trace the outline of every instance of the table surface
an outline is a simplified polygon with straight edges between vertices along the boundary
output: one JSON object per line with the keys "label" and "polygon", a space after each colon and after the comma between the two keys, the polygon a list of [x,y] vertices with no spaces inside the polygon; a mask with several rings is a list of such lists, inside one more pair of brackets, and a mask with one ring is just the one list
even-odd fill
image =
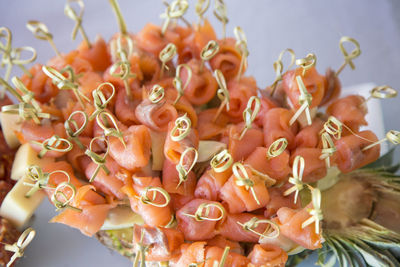
{"label": "table surface", "polygon": [[[248,73],[255,76],[261,89],[272,82],[274,78],[272,63],[282,49],[289,47],[294,49],[299,58],[310,52],[316,53],[318,60],[317,66],[321,71],[329,67],[336,69],[342,64],[343,58],[338,46],[339,38],[344,35],[353,37],[361,43],[362,55],[354,61],[357,69],[353,70],[347,67],[340,75],[343,87],[368,82],[372,82],[379,85],[387,84],[400,89],[400,1],[394,0],[337,0],[333,1],[305,0],[292,1],[288,0],[255,0],[249,1],[227,0],[229,21],[227,28],[228,35],[232,35],[233,28],[239,25],[246,32],[250,52]],[[0,5],[0,26],[9,27],[13,33],[13,45],[17,47],[29,45],[37,49],[38,57],[37,62],[45,62],[54,55],[48,43],[34,39],[33,35],[24,27],[27,20],[38,20],[46,23],[53,34],[56,45],[61,52],[68,52],[72,47],[76,47],[81,40],[80,36],[73,42],[70,37],[74,23],[63,14],[64,1],[38,0],[1,0]],[[40,248],[27,248],[26,257],[20,261],[18,266],[92,266],[68,261],[69,255],[79,255],[83,258],[95,259],[103,264],[95,266],[130,266],[128,261],[120,257],[110,256],[110,252],[92,239],[84,237],[78,232],[57,224],[50,224],[40,228],[34,243],[40,243]],[[85,0],[86,6],[83,24],[90,38],[94,39],[99,32],[106,39],[119,30],[115,19],[107,0]],[[165,9],[159,0],[119,0],[129,31],[136,32],[149,22],[161,23],[159,16]],[[385,129],[400,129],[400,121],[397,117],[400,112],[400,99],[382,100]],[[53,213],[49,215],[50,206],[46,201],[35,215],[39,221],[47,222]],[[209,10],[208,17],[220,34],[222,27]],[[64,236],[68,240],[59,240],[56,244],[51,242],[60,230],[69,234]],[[186,17],[191,20],[195,19],[193,6]]]}

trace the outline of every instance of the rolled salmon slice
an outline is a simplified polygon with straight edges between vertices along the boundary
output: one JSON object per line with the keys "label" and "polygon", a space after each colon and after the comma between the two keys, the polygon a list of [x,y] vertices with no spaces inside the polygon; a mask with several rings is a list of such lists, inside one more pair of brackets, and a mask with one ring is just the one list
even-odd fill
{"label": "rolled salmon slice", "polygon": [[111,65],[111,57],[107,49],[107,44],[101,36],[97,36],[95,42],[91,44],[90,49],[84,40],[78,47],[78,53],[79,51],[78,57],[82,58],[88,61],[91,65],[94,71],[99,71],[104,72],[107,68],[107,67]]}
{"label": "rolled salmon slice", "polygon": [[110,137],[109,141],[109,145],[110,149],[109,152],[112,158],[121,166],[129,170],[134,170],[139,167],[143,167],[146,166],[150,159],[151,145],[151,140],[150,133],[147,127],[143,125],[133,125],[128,128],[123,134],[126,147],[124,145],[118,138],[114,137]]}
{"label": "rolled salmon slice", "polygon": [[[201,199],[194,199],[185,205],[181,209],[177,211],[176,215],[178,222],[178,229],[184,233],[185,240],[194,241],[199,241],[213,238],[217,234],[216,227],[219,221],[204,220],[199,221],[192,217],[186,214],[194,215],[201,204],[207,204],[218,205],[220,206],[219,202],[215,202]],[[215,206],[210,206],[209,209],[208,218],[218,218],[222,216],[221,211]],[[220,221],[223,221],[224,217],[223,217]],[[205,210],[202,214],[203,217]]]}
{"label": "rolled salmon slice", "polygon": [[345,136],[336,141],[335,144],[337,150],[336,155],[336,163],[341,172],[347,173],[373,162],[379,158],[380,152],[380,144],[363,151],[363,149],[374,142],[378,141],[378,139],[374,133],[370,131],[363,131],[356,134],[359,136],[351,135]]}
{"label": "rolled salmon slice", "polygon": [[152,227],[146,226],[134,225],[133,232],[133,243],[140,243],[148,247],[145,258],[146,258],[146,261],[167,261],[173,257],[180,254],[180,246],[184,243],[184,239],[183,234],[179,231],[175,229],[166,228],[158,227]]}
{"label": "rolled salmon slice", "polygon": [[[365,118],[368,111],[367,106],[363,104],[365,102],[365,98],[359,95],[351,95],[338,99],[332,102],[328,107],[326,111],[327,114],[335,117],[336,118],[352,130],[353,131],[358,133],[360,126],[364,126],[368,124]],[[346,129],[343,130],[347,131]]]}
{"label": "rolled salmon slice", "polygon": [[139,122],[145,125],[151,129],[155,131],[159,131],[166,132],[168,129],[168,122],[175,121],[178,116],[178,114],[174,106],[170,104],[163,101],[159,103],[152,103],[149,99],[145,99],[135,108],[135,115]]}
{"label": "rolled salmon slice", "polygon": [[300,75],[308,93],[312,95],[312,100],[310,108],[317,107],[321,102],[325,92],[325,77],[317,72],[316,68],[314,66],[306,71],[305,75],[302,75],[304,69],[300,67],[296,69],[288,71],[283,75],[283,80],[282,84],[285,92],[291,103],[296,110],[302,105],[299,103],[300,91],[297,82],[296,77]]}
{"label": "rolled salmon slice", "polygon": [[[236,77],[239,71],[241,59],[241,54],[236,50],[235,45],[235,39],[231,38],[226,38],[226,39],[218,41],[219,47],[219,52],[211,59],[210,64],[213,70],[219,69],[223,73],[226,80],[230,80]],[[242,72],[243,73],[245,72],[245,68]]]}
{"label": "rolled salmon slice", "polygon": [[280,267],[284,267],[288,257],[287,253],[278,246],[274,245],[261,244],[263,245],[256,244],[253,248],[248,257],[253,265],[253,266],[258,267],[267,266]]}
{"label": "rolled salmon slice", "polygon": [[[184,92],[185,95],[190,102],[194,105],[202,105],[207,103],[215,96],[218,85],[212,73],[205,67],[202,70],[200,69],[201,61],[193,59],[186,64],[192,69],[192,75],[188,85]],[[184,85],[187,82],[188,76],[187,70],[183,68],[181,78]]]}
{"label": "rolled salmon slice", "polygon": [[300,245],[308,249],[316,249],[322,247],[322,234],[317,234],[315,231],[315,222],[302,229],[303,222],[310,218],[310,214],[307,210],[312,208],[312,204],[310,204],[304,208],[300,210],[295,210],[285,207],[280,208],[277,213],[278,217],[278,222],[282,234],[295,242]]}

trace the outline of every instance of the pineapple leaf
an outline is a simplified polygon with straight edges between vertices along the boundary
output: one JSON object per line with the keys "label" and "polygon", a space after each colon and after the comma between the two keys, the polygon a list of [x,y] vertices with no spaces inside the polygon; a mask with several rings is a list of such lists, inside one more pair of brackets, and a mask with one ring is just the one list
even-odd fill
{"label": "pineapple leaf", "polygon": [[[319,252],[322,253],[331,250],[339,262],[340,266],[354,266],[393,267],[400,266],[400,260],[399,256],[400,248],[400,234],[384,227],[368,219],[363,219],[356,225],[341,229],[328,230],[323,234],[326,241],[324,246],[328,246]],[[319,264],[322,266],[321,262],[325,264],[326,255],[322,256],[320,253]]]}
{"label": "pineapple leaf", "polygon": [[362,168],[365,169],[372,169],[375,171],[383,171],[387,172],[394,173],[399,169],[400,165],[400,163],[393,165],[393,161],[395,148],[393,148],[389,150],[389,151],[374,162],[367,165]]}
{"label": "pineapple leaf", "polygon": [[296,266],[308,257],[313,251],[311,250],[305,250],[300,253],[294,255],[290,255],[286,264],[286,266]]}

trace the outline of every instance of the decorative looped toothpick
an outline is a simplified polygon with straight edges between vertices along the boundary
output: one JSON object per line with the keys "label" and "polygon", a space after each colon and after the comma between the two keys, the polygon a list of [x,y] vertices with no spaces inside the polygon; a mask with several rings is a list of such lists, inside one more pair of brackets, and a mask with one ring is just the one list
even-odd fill
{"label": "decorative looped toothpick", "polygon": [[172,43],[168,43],[160,52],[159,54],[159,58],[162,63],[160,74],[160,79],[163,77],[164,73],[164,68],[168,70],[169,70],[169,67],[167,66],[167,62],[172,60],[177,53],[177,49],[176,45]]}
{"label": "decorative looped toothpick", "polygon": [[316,234],[320,234],[320,221],[323,220],[323,216],[321,208],[321,194],[320,189],[316,188],[314,188],[308,185],[312,195],[312,201],[313,207],[312,209],[308,209],[308,211],[311,216],[311,217],[302,223],[302,228],[304,228],[311,224],[315,222],[315,230]]}
{"label": "decorative looped toothpick", "polygon": [[[77,80],[77,78],[72,68],[68,66],[59,72],[55,69],[51,67],[47,66],[42,66],[42,71],[50,78],[51,78],[53,83],[61,90],[72,90],[75,96],[80,104],[82,108],[85,108],[85,103],[82,101],[90,102],[89,98],[86,97],[79,89],[79,84]],[[65,77],[63,73],[67,73],[69,77]]]}
{"label": "decorative looped toothpick", "polygon": [[36,231],[32,228],[27,228],[20,236],[17,241],[13,244],[12,245],[8,244],[4,244],[4,250],[9,251],[14,253],[9,261],[6,266],[7,267],[11,267],[17,258],[18,258],[22,257],[26,248],[32,241],[36,234]]}
{"label": "decorative looped toothpick", "polygon": [[[277,238],[280,234],[280,229],[278,225],[274,222],[270,220],[264,219],[258,219],[257,217],[253,217],[253,218],[246,222],[245,223],[237,222],[240,226],[242,226],[245,231],[248,231],[253,233],[259,236],[260,240],[265,238],[268,239],[273,239]],[[263,233],[260,233],[255,230],[260,224],[266,224],[267,226]]]}
{"label": "decorative looped toothpick", "polygon": [[[106,160],[109,150],[109,143],[107,139],[105,137],[101,136],[97,136],[90,141],[89,147],[85,150],[85,154],[91,158],[92,162],[94,162],[97,166],[90,179],[89,180],[90,183],[94,181],[95,178],[100,170],[101,168],[108,175],[110,174],[110,170],[107,168],[106,164]],[[104,142],[105,144],[106,150],[103,155],[94,152],[93,147],[94,142],[99,140]]]}
{"label": "decorative looped toothpick", "polygon": [[165,95],[165,91],[163,87],[157,84],[155,84],[152,88],[149,94],[148,98],[153,104],[157,104],[158,103],[163,99]]}
{"label": "decorative looped toothpick", "polygon": [[[88,115],[83,111],[78,110],[73,112],[72,112],[68,118],[64,123],[64,128],[66,129],[66,133],[69,139],[73,140],[81,149],[85,148],[83,144],[80,141],[78,137],[85,129],[88,123]],[[82,116],[83,120],[82,124],[79,128],[77,121],[73,118],[78,115]]]}
{"label": "decorative looped toothpick", "polygon": [[195,11],[198,17],[199,17],[199,21],[198,24],[200,25],[201,23],[204,19],[204,15],[205,13],[208,9],[210,4],[210,0],[197,0],[196,4],[195,5]]}
{"label": "decorative looped toothpick", "polygon": [[388,141],[394,145],[399,145],[400,143],[400,131],[392,130],[391,130],[386,133],[386,137],[365,147],[361,150],[363,151],[367,150],[386,141]]}
{"label": "decorative looped toothpick", "polygon": [[324,131],[321,135],[322,144],[323,148],[322,147],[321,156],[319,157],[322,161],[324,158],[327,169],[328,168],[330,168],[330,158],[336,151],[337,150],[332,139],[332,138],[329,133],[325,132]]}
{"label": "decorative looped toothpick", "polygon": [[295,203],[297,203],[297,200],[299,192],[304,188],[304,183],[302,182],[305,165],[305,161],[303,157],[298,155],[297,155],[294,160],[292,168],[292,177],[289,178],[289,183],[293,184],[293,186],[284,192],[284,196],[287,196],[294,192],[295,192],[294,204]]}
{"label": "decorative looped toothpick", "polygon": [[309,53],[305,58],[299,59],[298,59],[295,61],[296,65],[297,65],[303,68],[302,75],[303,76],[305,75],[306,71],[316,65],[316,61],[317,61],[316,57],[314,53]]}
{"label": "decorative looped toothpick", "polygon": [[[82,25],[84,10],[84,2],[81,0],[67,0],[67,2],[64,9],[64,13],[67,17],[76,22],[76,23],[72,32],[72,39],[75,40],[78,30],[79,30],[82,35],[82,36],[88,47],[89,48],[91,48],[91,44],[87,35]],[[73,3],[77,3],[80,9],[79,14],[71,7],[72,2]]]}
{"label": "decorative looped toothpick", "polygon": [[[24,65],[31,63],[37,58],[37,54],[35,49],[31,47],[27,46],[15,48],[12,48],[12,33],[8,28],[4,27],[0,27],[0,40],[4,38],[6,43],[0,42],[0,53],[2,53],[2,58],[0,62],[0,66],[3,67],[7,64],[7,68],[4,77],[7,82],[10,76],[13,65],[16,65],[22,69],[24,73],[30,77],[33,75],[26,69]],[[25,59],[21,59],[21,54],[24,52],[31,53],[31,57]],[[4,93],[3,91],[1,96],[2,98]]]}
{"label": "decorative looped toothpick", "polygon": [[119,78],[123,81],[125,88],[127,97],[131,100],[132,100],[132,96],[131,89],[129,81],[130,78],[135,78],[136,74],[131,72],[131,64],[129,61],[128,57],[129,53],[122,47],[122,38],[118,36],[117,47],[117,52],[119,60],[111,66],[109,72],[111,76]]}
{"label": "decorative looped toothpick", "polygon": [[[185,88],[186,89],[190,82],[192,77],[192,71],[188,64],[180,64],[176,69],[176,74],[172,82],[174,87],[177,91],[177,97],[174,102],[174,105],[176,105],[179,101],[182,96],[183,96],[184,92]],[[185,68],[187,72],[187,75],[185,84],[183,84],[181,77],[180,78],[181,74],[182,68]]]}
{"label": "decorative looped toothpick", "polygon": [[[252,128],[252,124],[256,118],[259,112],[261,107],[261,103],[259,98],[256,96],[252,96],[249,100],[246,108],[243,112],[243,119],[245,123],[243,130],[241,132],[239,139],[240,140],[242,139],[247,131],[248,130]],[[254,104],[254,109],[253,107]]]}
{"label": "decorative looped toothpick", "polygon": [[211,39],[201,51],[200,56],[201,59],[200,72],[203,72],[205,61],[209,61],[210,60],[217,54],[219,50],[219,46],[217,42]]}
{"label": "decorative looped toothpick", "polygon": [[[344,57],[344,62],[336,72],[336,76],[338,76],[345,67],[347,65],[349,65],[353,71],[355,68],[355,66],[352,60],[358,57],[361,53],[360,46],[357,40],[354,39],[350,37],[344,36],[340,39],[339,43],[339,47]],[[344,43],[345,43],[348,42],[352,43],[355,47],[349,54],[344,47]]]}
{"label": "decorative looped toothpick", "polygon": [[378,99],[387,99],[396,97],[398,93],[395,89],[387,85],[383,85],[381,86],[377,86],[373,88],[370,92],[370,96],[362,103],[362,105],[369,101],[369,100],[373,98]]}
{"label": "decorative looped toothpick", "polygon": [[289,65],[287,69],[289,69],[295,64],[296,58],[295,53],[293,49],[287,48],[280,53],[277,60],[273,63],[273,67],[276,75],[273,83],[271,86],[271,97],[274,93],[278,82],[282,80],[282,75],[284,71],[283,70],[284,68],[282,60],[285,53],[287,52],[290,54],[291,58],[290,64]]}
{"label": "decorative looped toothpick", "polygon": [[[195,148],[191,147],[189,147],[184,150],[185,151],[181,154],[179,162],[176,166],[176,169],[178,173],[179,178],[179,182],[176,188],[178,188],[182,183],[186,181],[190,172],[194,167],[197,162],[198,158],[198,152]],[[194,154],[191,160],[190,159],[188,163],[188,153],[192,153]]]}
{"label": "decorative looped toothpick", "polygon": [[236,38],[236,41],[235,48],[241,55],[241,59],[239,71],[237,77],[237,78],[239,82],[243,71],[243,70],[247,68],[247,64],[248,64],[247,58],[249,55],[248,47],[247,42],[247,38],[244,32],[241,27],[238,26],[234,28],[234,34]]}
{"label": "decorative looped toothpick", "polygon": [[48,151],[52,151],[61,152],[61,153],[70,151],[73,147],[72,143],[68,140],[60,137],[56,135],[53,135],[53,136],[45,140],[41,143],[36,141],[32,141],[32,143],[41,146],[42,150],[39,152],[38,156],[39,158],[43,158]]}
{"label": "decorative looped toothpick", "polygon": [[219,87],[217,91],[217,97],[220,99],[221,103],[218,109],[216,114],[211,122],[215,122],[217,120],[223,109],[226,105],[226,111],[230,111],[229,101],[230,103],[230,94],[227,88],[226,81],[224,76],[222,72],[218,69],[214,70],[214,75]]}
{"label": "decorative looped toothpick", "polygon": [[117,21],[119,26],[120,32],[123,35],[127,35],[128,33],[125,21],[123,17],[118,3],[117,0],[109,0],[109,2],[113,10],[117,17]]}
{"label": "decorative looped toothpick", "polygon": [[229,21],[228,17],[227,16],[227,9],[224,0],[215,0],[214,10],[213,12],[216,18],[222,23],[223,27],[223,36],[222,34],[224,41],[226,38],[226,25]]}
{"label": "decorative looped toothpick", "polygon": [[[147,186],[138,198],[144,204],[153,205],[151,206],[160,207],[165,207],[169,205],[171,198],[167,191],[161,187],[157,187]],[[157,196],[157,192],[158,193],[164,197],[165,202],[161,203],[154,202]],[[149,193],[152,193],[152,197],[149,197]]]}
{"label": "decorative looped toothpick", "polygon": [[211,159],[210,164],[212,168],[215,172],[219,173],[223,172],[227,170],[232,166],[233,162],[233,158],[231,154],[229,153],[227,149],[225,149],[218,153]]}
{"label": "decorative looped toothpick", "polygon": [[330,116],[326,122],[324,123],[323,128],[320,133],[321,135],[325,132],[332,136],[337,140],[339,140],[341,137],[343,129],[343,123],[333,116]]}
{"label": "decorative looped toothpick", "polygon": [[260,205],[260,203],[258,199],[254,190],[254,181],[249,178],[249,175],[245,167],[242,163],[236,162],[232,165],[232,170],[235,177],[235,184],[238,186],[244,186],[246,190],[250,190],[257,204]]}
{"label": "decorative looped toothpick", "polygon": [[[91,115],[89,118],[89,121],[93,120],[97,115],[106,109],[109,102],[111,101],[115,94],[115,88],[113,84],[108,82],[105,82],[101,84],[92,92],[95,110]],[[107,99],[106,97],[102,90],[105,86],[109,86],[111,89],[111,93],[109,97]]]}
{"label": "decorative looped toothpick", "polygon": [[288,142],[286,138],[282,137],[274,141],[269,147],[267,151],[267,158],[270,159],[278,156],[282,154],[285,150],[287,148]]}
{"label": "decorative looped toothpick", "polygon": [[[17,77],[15,75],[11,80],[14,85],[17,89],[13,89],[10,85],[6,86],[6,87],[10,93],[14,95],[20,102],[23,102],[31,105],[39,112],[43,111],[42,110],[39,103],[34,99],[34,93],[26,88],[25,84]],[[0,82],[4,82],[2,80],[0,77]]]}
{"label": "decorative looped toothpick", "polygon": [[49,31],[47,26],[43,23],[38,21],[32,20],[26,24],[27,29],[31,31],[37,39],[48,41],[58,57],[60,57],[61,56],[59,51],[56,46],[53,40],[53,36]]}
{"label": "decorative looped toothpick", "polygon": [[3,106],[1,109],[2,112],[12,114],[16,114],[24,120],[32,119],[36,124],[40,124],[41,123],[40,119],[50,119],[50,114],[46,113],[38,112],[35,108],[35,107],[30,104],[27,104],[22,102],[18,104],[16,104]]}
{"label": "decorative looped toothpick", "polygon": [[300,107],[289,121],[289,125],[292,125],[298,118],[300,116],[302,112],[305,112],[307,121],[307,124],[310,125],[312,124],[312,120],[310,112],[310,108],[312,101],[312,95],[308,92],[306,87],[305,86],[301,77],[302,76],[296,76],[296,79],[298,87],[300,92],[299,101]]}
{"label": "decorative looped toothpick", "polygon": [[43,171],[39,166],[35,165],[31,165],[30,167],[29,165],[25,173],[25,174],[30,180],[34,182],[34,184],[24,182],[23,185],[32,187],[25,195],[26,198],[29,198],[39,190],[43,188],[49,188],[48,185],[50,174],[48,173],[43,172]]}
{"label": "decorative looped toothpick", "polygon": [[[54,190],[54,192],[51,197],[51,201],[52,201],[56,208],[56,211],[61,210],[67,208],[69,208],[75,211],[81,212],[82,210],[79,208],[75,207],[71,205],[75,197],[76,193],[76,188],[72,183],[68,182],[61,182]],[[66,193],[66,192],[70,191],[70,196],[68,197]]]}
{"label": "decorative looped toothpick", "polygon": [[213,265],[213,267],[225,267],[225,264],[229,254],[230,247],[228,246],[227,245],[224,249],[223,253],[221,257],[220,261],[214,260]]}
{"label": "decorative looped toothpick", "polygon": [[165,12],[160,15],[161,18],[165,19],[164,23],[162,27],[161,33],[163,36],[168,28],[169,24],[172,19],[180,19],[189,27],[191,27],[190,23],[186,20],[183,16],[186,12],[189,6],[189,4],[187,0],[176,0],[169,4],[166,1],[162,2],[166,5],[166,9]]}
{"label": "decorative looped toothpick", "polygon": [[[145,245],[143,242],[144,236],[144,228],[142,228],[141,231],[141,236],[139,242],[138,242],[135,244],[137,248],[135,257],[133,261],[133,267],[146,267],[146,258],[145,260],[146,254],[147,249],[148,251],[149,245]],[[140,261],[140,265],[139,263]]]}
{"label": "decorative looped toothpick", "polygon": [[190,133],[191,129],[191,119],[187,116],[186,112],[183,116],[179,117],[175,120],[175,125],[173,129],[171,130],[170,135],[171,139],[176,142],[178,142],[182,140]]}
{"label": "decorative looped toothpick", "polygon": [[[122,144],[126,147],[126,142],[125,144],[123,133],[120,131],[116,121],[112,115],[106,111],[101,111],[101,112],[97,114],[96,119],[97,124],[102,128],[104,132],[104,136],[108,137],[112,136],[118,138]],[[114,128],[108,127],[106,127],[104,123],[105,123],[109,124],[110,120]],[[109,121],[105,122],[104,119],[108,119]]]}
{"label": "decorative looped toothpick", "polygon": [[[222,220],[225,216],[226,212],[223,206],[219,203],[207,203],[203,202],[205,203],[200,204],[196,210],[194,215],[190,214],[184,213],[183,214],[189,217],[193,218],[197,221],[202,221],[206,220],[211,221],[218,221]],[[210,217],[211,208],[215,208],[219,210],[220,212],[220,216],[216,217],[217,218]]]}

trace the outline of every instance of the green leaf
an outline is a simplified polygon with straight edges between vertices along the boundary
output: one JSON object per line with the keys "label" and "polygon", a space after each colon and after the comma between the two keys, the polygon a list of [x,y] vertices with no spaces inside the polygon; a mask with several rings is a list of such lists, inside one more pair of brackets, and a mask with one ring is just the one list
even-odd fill
{"label": "green leaf", "polygon": [[392,148],[385,154],[375,161],[363,167],[363,169],[367,169],[380,170],[388,172],[394,173],[399,169],[400,165],[400,163],[393,165],[393,161],[395,148]]}
{"label": "green leaf", "polygon": [[305,250],[297,254],[289,256],[287,261],[286,266],[296,266],[308,257],[314,251],[310,250]]}

